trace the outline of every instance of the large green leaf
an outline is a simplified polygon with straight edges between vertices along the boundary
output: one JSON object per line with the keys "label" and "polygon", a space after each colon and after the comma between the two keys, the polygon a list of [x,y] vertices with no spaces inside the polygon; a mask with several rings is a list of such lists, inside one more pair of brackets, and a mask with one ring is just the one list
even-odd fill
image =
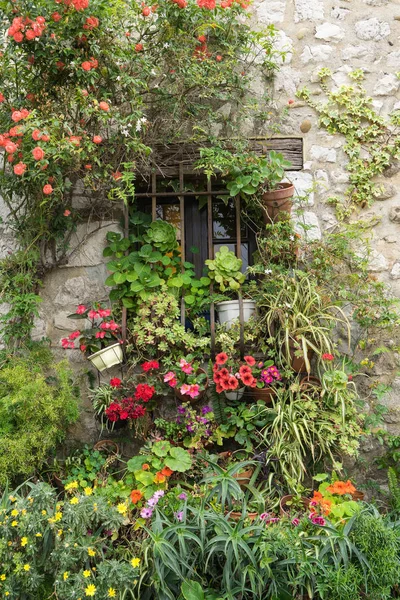
{"label": "large green leaf", "polygon": [[114,276],[114,281],[116,285],[120,285],[124,283],[127,279],[127,277],[126,273],[115,272],[113,278]]}
{"label": "large green leaf", "polygon": [[158,441],[160,442],[155,442],[152,447],[152,452],[158,456],[159,456],[163,457],[167,455],[171,447],[169,442],[167,441]]}
{"label": "large green leaf", "polygon": [[135,475],[136,480],[143,484],[143,485],[148,486],[152,484],[154,479],[154,475],[152,472],[148,471],[139,470],[134,472],[134,477]]}
{"label": "large green leaf", "polygon": [[147,457],[138,455],[133,457],[128,461],[127,462],[127,467],[128,471],[133,472],[134,472],[142,468],[143,464],[144,464],[148,461]]}
{"label": "large green leaf", "polygon": [[190,469],[192,464],[192,460],[190,455],[185,449],[178,447],[172,447],[170,450],[170,455],[165,459],[165,463],[168,467],[174,471],[184,472]]}
{"label": "large green leaf", "polygon": [[185,600],[204,600],[204,593],[200,584],[195,581],[190,580],[182,583],[181,590],[183,596]]}

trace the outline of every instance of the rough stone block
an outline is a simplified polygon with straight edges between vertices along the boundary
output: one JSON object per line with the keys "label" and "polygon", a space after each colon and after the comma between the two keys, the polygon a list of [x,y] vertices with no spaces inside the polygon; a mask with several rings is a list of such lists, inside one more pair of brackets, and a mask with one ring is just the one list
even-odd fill
{"label": "rough stone block", "polygon": [[400,85],[400,81],[395,74],[385,74],[376,84],[374,90],[374,94],[377,96],[384,96],[393,94],[399,89]]}
{"label": "rough stone block", "polygon": [[307,241],[313,241],[320,240],[322,236],[318,218],[316,214],[312,212],[306,211],[301,214],[294,217],[294,229],[301,237]]}
{"label": "rough stone block", "polygon": [[314,184],[313,177],[311,173],[295,171],[288,171],[286,174],[288,179],[292,182],[295,188],[295,192],[294,199],[299,203],[303,205],[312,206],[314,205]]}
{"label": "rough stone block", "polygon": [[317,145],[313,145],[310,150],[310,155],[312,159],[321,162],[329,162],[333,163],[336,162],[336,150],[332,148],[325,147]]}
{"label": "rough stone block", "polygon": [[388,270],[388,262],[385,256],[376,250],[373,249],[370,254],[369,261],[368,270],[372,272],[382,272]]}
{"label": "rough stone block", "polygon": [[317,45],[313,46],[306,46],[300,57],[301,61],[305,64],[314,63],[324,63],[328,61],[334,49],[327,45]]}
{"label": "rough stone block", "polygon": [[343,49],[342,54],[342,60],[350,60],[360,58],[364,58],[371,50],[367,46],[359,45],[349,45]]}
{"label": "rough stone block", "polygon": [[70,247],[78,249],[72,255],[68,262],[68,267],[93,266],[101,264],[105,262],[103,255],[103,251],[106,245],[106,235],[108,231],[121,231],[118,223],[112,222],[94,223],[78,225],[76,233],[71,238]]}
{"label": "rough stone block", "polygon": [[295,0],[295,12],[294,19],[296,23],[302,21],[313,21],[322,20],[324,17],[324,5],[323,0]]}
{"label": "rough stone block", "polygon": [[398,262],[393,265],[393,266],[390,273],[390,278],[394,280],[400,279],[400,262]]}
{"label": "rough stone block", "polygon": [[390,210],[389,217],[390,221],[394,222],[395,223],[400,223],[400,205],[395,205],[397,206],[393,206]]}
{"label": "rough stone block", "polygon": [[375,17],[369,19],[358,21],[355,25],[355,29],[356,35],[359,39],[364,40],[379,41],[390,35],[390,28],[389,23],[384,21],[380,21]]}
{"label": "rough stone block", "polygon": [[316,29],[315,38],[323,40],[328,42],[332,42],[336,43],[343,39],[345,34],[345,30],[337,25],[327,22],[317,26]]}
{"label": "rough stone block", "polygon": [[256,4],[255,7],[256,12],[259,23],[268,24],[274,23],[275,24],[283,22],[286,8],[286,0],[277,0],[275,1],[263,0]]}

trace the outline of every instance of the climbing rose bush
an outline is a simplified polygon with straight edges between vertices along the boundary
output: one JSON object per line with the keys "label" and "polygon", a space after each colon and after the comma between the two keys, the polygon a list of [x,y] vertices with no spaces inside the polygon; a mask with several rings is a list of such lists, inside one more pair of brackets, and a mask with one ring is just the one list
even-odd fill
{"label": "climbing rose bush", "polygon": [[240,119],[241,108],[268,121],[265,97],[257,99],[253,89],[250,101],[244,101],[256,75],[268,77],[276,67],[279,52],[274,48],[276,33],[272,26],[259,33],[253,32],[247,22],[247,0],[163,0],[151,6],[144,2],[117,0],[15,0],[2,3],[3,44],[0,71],[0,146],[2,150],[0,185],[15,226],[23,236],[43,241],[58,231],[59,239],[71,228],[72,192],[77,182],[81,180],[80,194],[101,198],[106,194],[113,200],[122,200],[133,193],[134,170],[146,163],[157,161],[157,145],[166,142],[211,139],[224,123],[223,114],[218,109],[229,102],[232,109],[229,128],[231,133]]}

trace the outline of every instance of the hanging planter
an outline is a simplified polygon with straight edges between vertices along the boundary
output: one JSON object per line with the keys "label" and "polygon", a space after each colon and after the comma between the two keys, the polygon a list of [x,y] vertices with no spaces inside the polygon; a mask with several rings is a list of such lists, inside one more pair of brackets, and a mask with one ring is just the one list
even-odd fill
{"label": "hanging planter", "polygon": [[264,223],[268,224],[286,220],[290,218],[292,206],[292,199],[295,190],[293,184],[289,183],[280,183],[277,189],[269,191],[263,193],[262,198]]}
{"label": "hanging planter", "polygon": [[[219,323],[225,325],[226,329],[230,328],[235,320],[239,319],[240,315],[239,300],[222,301],[216,305],[216,311],[217,309]],[[256,306],[254,301],[246,299],[247,300],[243,300],[243,312],[244,322],[246,322],[255,314]]]}
{"label": "hanging planter", "polygon": [[89,361],[90,360],[95,367],[101,372],[123,362],[123,353],[121,344],[118,342],[101,350],[87,357]]}

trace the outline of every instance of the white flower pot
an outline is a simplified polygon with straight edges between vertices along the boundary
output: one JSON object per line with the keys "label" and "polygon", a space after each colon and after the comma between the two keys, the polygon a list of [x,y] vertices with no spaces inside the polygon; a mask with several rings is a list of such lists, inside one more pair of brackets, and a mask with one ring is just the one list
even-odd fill
{"label": "white flower pot", "polygon": [[118,342],[99,351],[89,356],[88,358],[92,363],[100,372],[113,366],[122,363],[123,359],[123,355],[122,348],[121,344]]}
{"label": "white flower pot", "polygon": [[[232,300],[230,301],[224,301],[217,304],[216,307],[220,324],[224,324],[227,329],[229,329],[235,320],[239,319],[239,300]],[[255,302],[251,300],[243,300],[243,310],[244,322],[247,322],[250,318],[255,312]]]}
{"label": "white flower pot", "polygon": [[242,388],[232,391],[229,392],[225,391],[225,397],[230,401],[237,401],[241,400],[243,396],[245,391],[245,387],[242,387]]}

